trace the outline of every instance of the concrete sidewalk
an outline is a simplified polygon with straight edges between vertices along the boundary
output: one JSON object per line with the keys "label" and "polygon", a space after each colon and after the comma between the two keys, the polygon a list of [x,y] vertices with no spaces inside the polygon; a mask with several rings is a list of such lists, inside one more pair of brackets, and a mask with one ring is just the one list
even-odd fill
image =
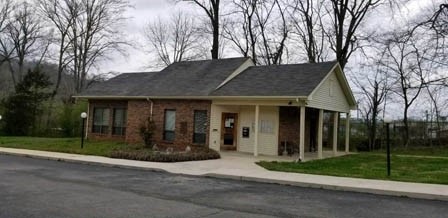
{"label": "concrete sidewalk", "polygon": [[187,162],[167,163],[149,162],[107,158],[107,157],[84,155],[41,151],[21,149],[3,148],[0,147],[0,154],[5,154],[72,162],[126,168],[131,168],[147,170],[162,171],[178,174],[222,178],[227,178],[240,180],[282,184],[305,187],[321,188],[325,189],[350,191],[397,196],[404,196],[414,198],[431,199],[448,201],[448,185],[442,185],[375,180],[341,177],[314,175],[306,174],[269,171],[255,164],[258,160],[269,160],[269,157],[255,157],[233,153],[222,153],[222,158],[217,160],[195,161]]}

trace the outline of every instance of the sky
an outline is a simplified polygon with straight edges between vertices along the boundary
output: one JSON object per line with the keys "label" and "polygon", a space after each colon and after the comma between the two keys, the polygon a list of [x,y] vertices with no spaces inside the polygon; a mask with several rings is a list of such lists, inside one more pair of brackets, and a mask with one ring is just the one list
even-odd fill
{"label": "sky", "polygon": [[[172,0],[130,0],[131,6],[127,11],[125,16],[129,18],[124,25],[124,31],[129,41],[135,46],[127,48],[128,55],[124,57],[120,55],[115,55],[109,60],[103,61],[98,69],[102,73],[114,71],[115,72],[130,72],[145,71],[149,70],[148,66],[150,66],[151,58],[145,50],[144,37],[142,33],[144,27],[147,23],[155,20],[159,18],[169,17],[172,12],[183,10],[182,11],[188,10],[193,13],[197,13],[202,15],[202,11],[198,11],[196,7],[190,3],[184,3],[174,4]],[[403,6],[402,11],[407,17],[412,17],[418,14],[419,9],[428,5],[433,1],[431,0],[411,0]],[[392,24],[391,18],[382,14],[375,14],[374,19],[370,19],[369,25],[373,28],[390,28],[390,25],[401,25],[398,23]]]}
{"label": "sky", "polygon": [[[124,57],[120,55],[115,55],[110,59],[102,62],[98,68],[98,73],[117,72],[138,72],[156,70],[149,68],[152,58],[145,50],[144,38],[142,33],[144,25],[159,18],[157,17],[165,18],[169,17],[172,13],[180,10],[185,11],[202,16],[202,12],[190,3],[185,3],[173,4],[173,0],[129,0],[132,6],[127,11],[125,15],[129,18],[122,28],[128,39],[134,46],[127,49],[128,55]],[[382,14],[381,12],[370,15],[368,24],[370,28],[381,29],[385,30],[397,26],[402,25],[406,19],[411,19],[418,15],[421,8],[429,6],[434,1],[440,0],[410,0],[394,15],[397,17],[405,17],[405,20],[401,20],[393,19],[390,15]],[[400,117],[401,108],[393,106],[394,102],[388,102],[392,104],[388,111],[392,119]],[[414,114],[420,117],[424,115],[424,110],[420,108],[416,108]],[[356,63],[358,58],[353,55],[351,62]],[[397,105],[401,105],[399,102]]]}

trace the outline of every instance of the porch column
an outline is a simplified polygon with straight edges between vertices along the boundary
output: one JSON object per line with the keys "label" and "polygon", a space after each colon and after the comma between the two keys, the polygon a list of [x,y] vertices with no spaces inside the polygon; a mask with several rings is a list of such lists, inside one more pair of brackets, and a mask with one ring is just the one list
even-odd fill
{"label": "porch column", "polygon": [[304,154],[305,148],[304,150],[305,140],[305,106],[300,106],[300,115],[299,138],[299,159],[303,161],[304,159]]}
{"label": "porch column", "polygon": [[349,145],[350,129],[350,112],[349,112],[347,113],[346,114],[345,134],[345,153],[348,153],[349,151]]}
{"label": "porch column", "polygon": [[254,156],[258,156],[258,143],[259,123],[259,105],[256,105],[255,108],[255,115],[254,132]]}
{"label": "porch column", "polygon": [[318,145],[317,151],[318,149],[318,159],[322,159],[323,157],[322,144],[323,146],[323,122],[324,110],[322,109],[319,110],[318,123],[318,137],[317,141]]}
{"label": "porch column", "polygon": [[338,124],[339,112],[334,112],[334,119],[333,124],[334,122],[333,129],[333,156],[336,156],[337,152],[337,142],[338,134],[337,136],[338,132]]}

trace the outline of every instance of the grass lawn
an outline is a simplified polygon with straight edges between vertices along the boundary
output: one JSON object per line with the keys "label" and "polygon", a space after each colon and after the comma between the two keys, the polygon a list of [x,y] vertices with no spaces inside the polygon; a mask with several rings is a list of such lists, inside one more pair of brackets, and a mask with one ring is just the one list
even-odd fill
{"label": "grass lawn", "polygon": [[434,158],[403,156],[392,155],[391,160],[391,176],[387,178],[386,171],[386,157],[384,154],[372,153],[360,153],[340,157],[317,160],[302,163],[284,162],[258,162],[259,165],[269,170],[301,173],[360,178],[390,180],[412,182],[448,184],[448,157],[442,158]]}
{"label": "grass lawn", "polygon": [[[392,147],[391,152],[393,154],[407,155],[426,156],[427,156],[448,157],[448,146],[434,146],[430,147],[410,147],[406,148],[402,147]],[[376,153],[386,153],[385,149],[383,150],[373,151]]]}
{"label": "grass lawn", "polygon": [[206,147],[202,146],[192,147],[190,152],[180,151],[174,152],[154,151],[145,147],[142,145],[128,145],[122,142],[118,142],[89,140],[84,141],[84,149],[79,148],[81,143],[80,138],[49,138],[27,137],[0,137],[0,147],[17,148],[48,151],[103,156],[115,158],[160,162],[173,162],[186,161],[201,160],[216,159],[220,158],[219,153]]}
{"label": "grass lawn", "polygon": [[84,141],[84,148],[82,149],[80,148],[81,140],[80,138],[49,138],[27,137],[5,137],[1,136],[0,139],[0,147],[19,148],[35,150],[52,151],[57,152],[72,153],[92,155],[105,156],[109,156],[111,151],[115,149],[123,148],[127,146],[126,144],[118,142],[102,141],[90,141],[88,140]]}

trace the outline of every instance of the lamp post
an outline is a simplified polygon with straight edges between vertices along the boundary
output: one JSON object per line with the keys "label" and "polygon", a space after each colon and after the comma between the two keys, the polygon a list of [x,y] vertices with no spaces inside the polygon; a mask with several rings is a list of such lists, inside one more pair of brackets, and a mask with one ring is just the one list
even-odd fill
{"label": "lamp post", "polygon": [[384,121],[386,125],[386,136],[387,146],[386,150],[387,154],[387,176],[390,176],[391,167],[390,150],[390,130],[389,126],[391,121],[389,120],[384,120]]}
{"label": "lamp post", "polygon": [[80,116],[81,116],[82,121],[81,136],[81,149],[83,149],[84,140],[85,134],[84,135],[85,131],[84,133],[85,123],[85,121],[87,117],[87,113],[86,112],[82,112]]}

